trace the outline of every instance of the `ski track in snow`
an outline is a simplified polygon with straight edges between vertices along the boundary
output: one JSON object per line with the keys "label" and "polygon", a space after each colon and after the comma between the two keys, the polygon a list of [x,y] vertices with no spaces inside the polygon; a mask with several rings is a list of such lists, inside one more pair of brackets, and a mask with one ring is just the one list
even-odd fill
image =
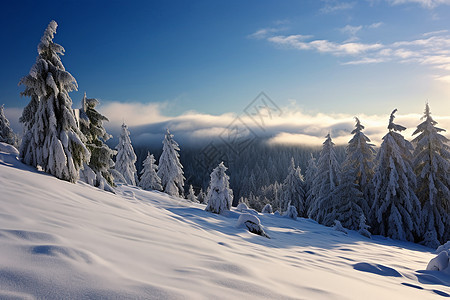
{"label": "ski track in snow", "polygon": [[115,195],[82,183],[74,184],[62,181],[20,163],[14,155],[0,152],[0,299],[93,299],[97,298],[120,299],[233,299],[253,296],[259,298],[286,299],[444,299],[450,296],[450,277],[434,271],[424,271],[428,262],[435,256],[431,248],[376,236],[370,240],[351,230],[347,235],[306,219],[295,220],[273,215],[257,214],[270,239],[252,234],[235,226],[240,213],[234,210],[221,216],[204,211],[205,206],[170,197],[162,193],[145,191],[132,186],[119,186]]}

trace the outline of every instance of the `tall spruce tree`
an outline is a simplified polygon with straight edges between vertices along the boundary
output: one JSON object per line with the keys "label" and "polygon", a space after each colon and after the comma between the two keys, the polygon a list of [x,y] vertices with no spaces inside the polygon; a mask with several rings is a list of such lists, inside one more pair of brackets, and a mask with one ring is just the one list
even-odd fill
{"label": "tall spruce tree", "polygon": [[0,142],[6,143],[11,145],[15,147],[18,147],[18,140],[17,136],[13,131],[10,126],[9,120],[6,117],[4,113],[4,105],[3,105],[1,106],[0,107]]}
{"label": "tall spruce tree", "polygon": [[418,182],[417,186],[416,193],[422,205],[421,224],[420,230],[423,237],[423,243],[428,246],[435,248],[444,243],[450,239],[450,147],[448,144],[449,140],[441,134],[445,130],[434,126],[438,123],[433,120],[428,103],[427,102],[424,113],[422,118],[423,122],[419,124],[413,134],[418,136],[411,142],[415,145],[414,156],[414,164]]}
{"label": "tall spruce tree", "polygon": [[337,160],[333,142],[332,141],[330,134],[328,134],[321,150],[317,165],[317,173],[314,180],[314,185],[317,189],[316,199],[311,205],[308,211],[308,216],[322,224],[330,226],[333,223],[325,223],[325,220],[328,220],[327,216],[332,213],[334,209],[333,202],[333,192],[339,184],[341,171],[340,166]]}
{"label": "tall spruce tree", "polygon": [[283,202],[282,212],[286,211],[290,205],[295,206],[298,216],[302,217],[306,215],[305,196],[304,185],[304,181],[303,177],[301,173],[300,167],[295,167],[294,159],[291,157],[291,163],[289,168],[289,172],[285,180],[284,179],[282,190],[283,188],[282,200],[283,198],[282,204]]}
{"label": "tall spruce tree", "polygon": [[395,117],[394,115],[397,110],[395,109],[390,116],[388,127],[389,131],[384,137],[376,159],[377,164],[373,182],[375,195],[372,210],[375,218],[374,229],[375,233],[390,237],[396,239],[414,241],[415,235],[419,232],[420,209],[420,203],[414,192],[416,180],[412,164],[412,153],[413,147],[399,132],[404,131],[406,128],[393,122]]}
{"label": "tall spruce tree", "polygon": [[127,184],[132,185],[136,185],[137,181],[137,172],[135,164],[137,159],[136,155],[132,146],[130,136],[129,138],[130,133],[125,123],[122,123],[122,129],[121,134],[119,138],[119,143],[116,147],[117,151],[115,166],[115,170],[122,174]]}
{"label": "tall spruce tree", "polygon": [[[97,111],[96,107],[99,103],[98,99],[87,98],[85,92],[82,102],[82,106],[80,110],[80,129],[86,138],[86,145],[91,154],[91,157],[88,165],[85,165],[84,170],[81,171],[81,178],[87,179],[85,181],[95,186],[109,191],[113,191],[112,186],[114,186],[114,179],[110,171],[114,166],[114,162],[112,156],[116,154],[116,151],[112,150],[105,142],[111,138],[112,136],[106,132],[106,130],[103,125],[103,121],[108,121],[108,119]],[[88,179],[88,175],[82,175],[90,171],[91,169],[95,176],[92,182]]]}
{"label": "tall spruce tree", "polygon": [[149,151],[146,158],[143,162],[143,168],[141,172],[141,178],[139,182],[139,186],[144,189],[147,190],[155,190],[162,191],[161,180],[157,174],[157,171],[158,167],[155,162],[156,162],[153,155]]}
{"label": "tall spruce tree", "polygon": [[25,132],[20,151],[20,156],[25,163],[34,166],[39,166],[47,172],[61,179],[74,182],[79,178],[79,171],[85,162],[89,162],[90,154],[83,142],[85,138],[79,129],[72,107],[72,101],[68,93],[77,89],[77,83],[73,76],[65,70],[60,58],[64,53],[64,48],[53,41],[57,26],[56,21],[51,21],[44,33],[38,46],[38,56],[29,74],[22,78],[19,84],[25,86],[25,90],[20,94],[31,97],[31,101],[25,108],[20,119],[25,124]]}
{"label": "tall spruce tree", "polygon": [[336,220],[340,221],[343,227],[354,230],[359,229],[360,219],[364,212],[362,208],[366,203],[362,193],[359,189],[359,186],[355,183],[356,171],[351,167],[347,167],[342,171],[340,184],[335,188],[331,195],[331,202],[333,207],[325,218],[324,224],[330,225]]}
{"label": "tall spruce tree", "polygon": [[306,193],[305,198],[307,199],[305,200],[306,206],[308,211],[313,202],[314,203],[316,198],[316,194],[318,194],[318,188],[314,184],[315,177],[317,173],[317,169],[316,160],[311,152],[310,159],[308,160],[308,164],[305,175],[305,189]]}
{"label": "tall spruce tree", "polygon": [[222,161],[212,172],[210,176],[211,178],[206,198],[207,204],[205,210],[208,211],[219,214],[224,212],[230,210],[233,199],[233,191],[229,187],[229,177],[226,173],[227,169]]}
{"label": "tall spruce tree", "polygon": [[[375,154],[374,145],[370,143],[370,139],[361,131],[365,128],[357,117],[355,117],[356,122],[355,129],[351,132],[353,135],[346,148],[346,157],[342,165],[343,172],[350,174],[354,174],[355,177],[353,181],[361,192],[363,196],[363,200],[360,204],[366,217],[368,215],[372,205],[371,200],[371,192],[373,188],[371,184],[372,182],[374,171],[374,164]],[[340,221],[345,227],[344,222]]]}
{"label": "tall spruce tree", "polygon": [[159,164],[158,175],[161,179],[161,182],[164,192],[170,195],[175,196],[183,197],[184,184],[183,167],[180,162],[179,157],[178,151],[180,150],[179,146],[168,129],[167,129],[163,143],[163,151],[159,160]]}

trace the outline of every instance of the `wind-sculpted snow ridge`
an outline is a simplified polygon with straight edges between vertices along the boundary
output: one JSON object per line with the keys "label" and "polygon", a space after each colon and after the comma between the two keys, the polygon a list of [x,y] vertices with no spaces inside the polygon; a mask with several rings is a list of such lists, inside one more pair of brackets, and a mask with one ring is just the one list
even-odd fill
{"label": "wind-sculpted snow ridge", "polygon": [[346,235],[302,217],[295,220],[274,214],[251,214],[259,219],[269,234],[270,239],[249,232],[235,226],[241,213],[233,208],[221,215],[204,211],[205,205],[180,200],[162,193],[125,185],[116,187],[116,195],[80,182],[73,185],[18,162],[17,155],[0,148],[0,299],[238,299],[255,297],[262,299],[443,299],[450,295],[450,276],[440,271],[425,270],[429,261],[436,256],[433,249],[420,245],[374,236],[370,240],[351,230]]}

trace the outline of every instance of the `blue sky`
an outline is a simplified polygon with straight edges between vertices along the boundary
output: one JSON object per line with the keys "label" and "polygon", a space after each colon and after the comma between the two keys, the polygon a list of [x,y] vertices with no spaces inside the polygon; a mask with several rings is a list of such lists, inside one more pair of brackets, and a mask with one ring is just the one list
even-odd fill
{"label": "blue sky", "polygon": [[450,0],[383,0],[337,1],[291,1],[38,1],[2,1],[0,10],[1,48],[2,66],[0,70],[0,103],[5,103],[7,108],[22,108],[29,100],[18,95],[23,88],[17,86],[20,78],[28,73],[37,55],[36,48],[40,38],[49,21],[55,19],[59,25],[54,41],[65,47],[64,66],[78,81],[79,91],[71,93],[74,106],[78,106],[83,93],[101,100],[104,106],[120,103],[154,108],[158,110],[157,115],[171,117],[193,111],[203,114],[221,115],[230,112],[238,114],[263,90],[281,107],[300,110],[303,114],[311,114],[388,115],[396,106],[401,114],[422,113],[425,101],[429,101],[433,112],[442,116],[450,116],[450,21]]}

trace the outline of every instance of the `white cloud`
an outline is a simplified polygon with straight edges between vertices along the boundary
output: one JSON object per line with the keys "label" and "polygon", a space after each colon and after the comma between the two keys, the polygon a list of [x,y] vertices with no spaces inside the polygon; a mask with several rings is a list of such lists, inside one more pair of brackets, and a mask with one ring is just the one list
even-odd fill
{"label": "white cloud", "polygon": [[[350,138],[350,133],[354,126],[354,120],[352,115],[344,114],[308,114],[293,106],[281,108],[284,113],[280,116],[265,117],[263,130],[252,119],[244,114],[237,115],[232,113],[217,115],[204,114],[192,111],[173,117],[165,116],[161,111],[166,104],[157,104],[123,103],[113,102],[100,107],[99,111],[111,120],[106,125],[108,130],[117,136],[122,120],[130,120],[129,124],[133,142],[140,143],[160,143],[165,129],[169,127],[175,135],[180,144],[185,143],[202,144],[233,133],[233,128],[229,125],[238,120],[237,124],[243,129],[244,134],[253,135],[266,139],[273,144],[299,144],[320,146],[324,140],[325,135],[330,132],[336,144],[346,144]],[[385,115],[380,116],[374,115],[359,115],[360,120],[366,127],[366,133],[377,146],[381,143],[381,139],[387,131],[387,124],[389,116],[388,111]],[[407,139],[411,140],[411,135],[420,120],[420,114],[403,115],[397,114],[396,122],[409,128],[404,134]],[[450,117],[444,117],[434,116],[435,120],[439,122],[439,127],[450,130]],[[147,115],[151,110],[151,117],[142,118]]]}
{"label": "white cloud", "polygon": [[373,23],[368,26],[369,29],[374,29],[378,28],[384,24],[383,22],[375,22],[377,23]]}
{"label": "white cloud", "polygon": [[269,41],[275,44],[290,47],[301,50],[315,50],[322,53],[329,53],[337,56],[346,55],[357,55],[362,53],[368,51],[381,48],[383,46],[377,43],[373,44],[368,44],[352,42],[338,43],[333,42],[326,40],[322,40],[304,41],[312,36],[304,35],[291,35],[289,36],[274,36],[267,39]]}
{"label": "white cloud", "polygon": [[426,8],[432,9],[440,5],[450,5],[450,0],[387,0],[390,4],[395,5],[407,4],[411,3],[418,4]]}
{"label": "white cloud", "polygon": [[356,2],[350,2],[330,1],[326,1],[326,4],[320,10],[320,12],[324,14],[328,14],[337,12],[345,10],[349,10],[354,8],[356,4]]}
{"label": "white cloud", "polygon": [[262,28],[251,34],[247,36],[247,38],[254,39],[264,39],[268,37],[271,33],[275,33],[278,32],[285,30],[285,28]]}

